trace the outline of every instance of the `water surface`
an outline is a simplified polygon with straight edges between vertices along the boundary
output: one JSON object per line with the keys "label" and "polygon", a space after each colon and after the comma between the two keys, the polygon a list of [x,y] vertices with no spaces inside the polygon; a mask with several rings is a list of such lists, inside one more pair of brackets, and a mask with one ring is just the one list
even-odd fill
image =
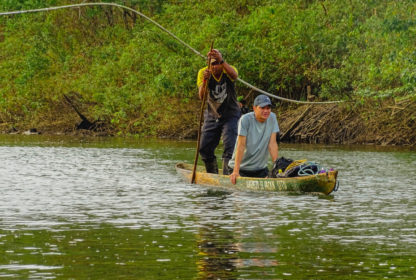
{"label": "water surface", "polygon": [[0,138],[0,277],[8,279],[34,278],[63,279],[73,278],[116,279],[415,279],[416,247],[416,153],[410,149],[280,144],[280,155],[295,159],[306,158],[339,170],[340,190],[331,196],[299,195],[279,193],[225,192],[183,182],[173,167],[177,161],[193,162],[195,143],[152,139],[80,138],[7,135]]}

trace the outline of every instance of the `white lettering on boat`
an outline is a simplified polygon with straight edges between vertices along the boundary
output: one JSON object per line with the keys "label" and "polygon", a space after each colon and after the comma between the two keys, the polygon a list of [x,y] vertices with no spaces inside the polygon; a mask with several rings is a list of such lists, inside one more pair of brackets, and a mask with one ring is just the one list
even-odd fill
{"label": "white lettering on boat", "polygon": [[275,186],[274,186],[273,182],[269,181],[264,181],[264,186],[263,186],[265,190],[275,190]]}
{"label": "white lettering on boat", "polygon": [[247,181],[246,184],[246,188],[252,190],[266,190],[271,191],[276,190],[281,191],[285,191],[287,190],[287,186],[285,182],[283,181],[269,181],[265,180],[263,181]]}
{"label": "white lettering on boat", "polygon": [[257,181],[247,181],[246,183],[246,187],[249,189],[254,190],[258,190],[259,188],[259,182]]}
{"label": "white lettering on boat", "polygon": [[277,185],[277,189],[280,191],[285,191],[287,190],[287,186],[285,182],[283,181],[276,181]]}

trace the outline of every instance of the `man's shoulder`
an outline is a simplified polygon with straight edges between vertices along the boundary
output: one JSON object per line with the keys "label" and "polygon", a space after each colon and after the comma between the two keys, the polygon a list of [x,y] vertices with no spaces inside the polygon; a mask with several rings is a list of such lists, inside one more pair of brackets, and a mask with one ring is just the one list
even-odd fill
{"label": "man's shoulder", "polygon": [[229,64],[229,66],[231,66],[236,72],[237,70],[237,68],[233,65]]}
{"label": "man's shoulder", "polygon": [[255,118],[254,116],[254,112],[251,112],[247,113],[241,116],[241,122],[248,125],[253,122],[254,118]]}
{"label": "man's shoulder", "polygon": [[198,71],[197,80],[197,86],[200,87],[202,85],[203,81],[203,73],[205,70],[206,69],[209,67],[205,66],[206,67],[202,68]]}
{"label": "man's shoulder", "polygon": [[272,127],[273,132],[279,132],[279,127],[276,115],[275,113],[271,112],[270,117],[269,115],[268,125],[271,129]]}
{"label": "man's shoulder", "polygon": [[[223,72],[233,83],[235,80],[231,78],[225,69],[223,69]],[[238,74],[238,71],[236,67],[232,65],[228,65],[233,68],[236,73]]]}
{"label": "man's shoulder", "polygon": [[200,68],[198,72],[201,72],[207,69],[208,67],[209,66],[204,66],[206,67]]}
{"label": "man's shoulder", "polygon": [[255,118],[254,117],[254,112],[249,112],[241,116],[241,119],[245,119],[246,120]]}
{"label": "man's shoulder", "polygon": [[269,117],[268,119],[268,123],[272,123],[277,122],[277,118],[275,113],[271,112]]}

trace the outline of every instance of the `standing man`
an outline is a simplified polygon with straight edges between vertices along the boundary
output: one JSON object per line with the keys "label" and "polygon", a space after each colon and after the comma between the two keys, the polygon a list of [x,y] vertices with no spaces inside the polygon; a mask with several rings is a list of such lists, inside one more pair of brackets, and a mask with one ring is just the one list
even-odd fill
{"label": "standing man", "polygon": [[237,135],[237,126],[240,115],[240,109],[237,100],[235,88],[235,81],[238,76],[237,69],[224,61],[221,53],[218,50],[214,49],[207,54],[211,64],[211,71],[206,67],[199,70],[198,75],[197,84],[199,88],[199,96],[201,100],[205,93],[205,84],[207,83],[208,94],[207,99],[208,107],[204,115],[204,121],[199,152],[204,163],[208,173],[218,173],[218,167],[215,154],[215,150],[218,145],[222,134],[223,139],[224,151],[222,156],[223,162],[223,174],[228,175],[228,163],[232,155]]}
{"label": "standing man", "polygon": [[268,176],[268,170],[267,166],[269,153],[274,163],[278,157],[278,146],[276,140],[276,135],[279,131],[278,123],[275,114],[271,112],[271,103],[270,98],[265,95],[260,95],[255,98],[252,112],[243,115],[240,120],[238,126],[238,137],[235,150],[229,163],[229,167],[233,169],[230,179],[233,184],[235,184],[238,176],[251,177],[259,177],[263,178]]}

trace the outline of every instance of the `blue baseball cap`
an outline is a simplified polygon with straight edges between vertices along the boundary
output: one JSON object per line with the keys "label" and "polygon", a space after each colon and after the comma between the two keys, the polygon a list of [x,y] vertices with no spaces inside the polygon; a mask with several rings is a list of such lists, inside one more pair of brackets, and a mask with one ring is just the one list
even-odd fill
{"label": "blue baseball cap", "polygon": [[255,98],[253,106],[258,106],[263,107],[268,106],[272,106],[272,105],[271,101],[269,97],[265,95],[259,95]]}

